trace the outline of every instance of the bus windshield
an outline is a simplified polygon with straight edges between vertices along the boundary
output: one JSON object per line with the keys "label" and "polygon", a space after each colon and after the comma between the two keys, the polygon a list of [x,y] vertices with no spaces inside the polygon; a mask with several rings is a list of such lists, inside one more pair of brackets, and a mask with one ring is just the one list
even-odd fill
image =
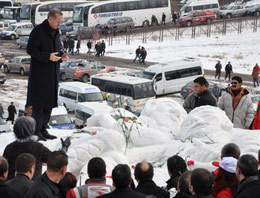
{"label": "bus windshield", "polygon": [[81,7],[77,7],[74,9],[73,18],[73,23],[82,23],[83,8]]}
{"label": "bus windshield", "polygon": [[4,19],[14,19],[14,14],[15,10],[10,8],[4,8],[3,11]]}
{"label": "bus windshield", "polygon": [[104,99],[101,92],[96,92],[92,93],[80,93],[78,96],[78,102],[89,102],[100,101],[100,102],[104,101]]}
{"label": "bus windshield", "polygon": [[150,83],[145,83],[133,85],[134,95],[134,100],[136,100],[145,98],[154,97],[155,95],[155,91],[154,93],[152,82],[148,82]]}
{"label": "bus windshield", "polygon": [[21,7],[20,14],[20,19],[23,20],[30,20],[30,9],[31,11],[30,5],[24,5]]}
{"label": "bus windshield", "polygon": [[50,125],[54,126],[57,125],[63,125],[70,124],[72,123],[70,118],[69,115],[63,114],[65,115],[61,115],[51,116],[50,121],[49,120]]}

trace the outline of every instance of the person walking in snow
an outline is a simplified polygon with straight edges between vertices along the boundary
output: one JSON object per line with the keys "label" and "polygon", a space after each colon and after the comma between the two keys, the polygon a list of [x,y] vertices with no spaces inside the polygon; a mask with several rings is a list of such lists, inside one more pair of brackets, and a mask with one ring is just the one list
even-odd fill
{"label": "person walking in snow", "polygon": [[76,49],[77,49],[75,53],[75,54],[79,54],[79,53],[81,46],[81,40],[79,38],[76,45]]}
{"label": "person walking in snow", "polygon": [[222,66],[219,60],[218,62],[215,66],[216,71],[215,76],[216,79],[218,76],[218,79],[220,79]]}
{"label": "person walking in snow", "polygon": [[209,85],[207,80],[203,77],[199,77],[194,80],[194,85],[195,91],[188,96],[185,100],[183,106],[184,108],[187,112],[188,113],[197,107],[204,106],[204,105],[217,106],[217,101],[215,97],[209,92],[208,87]]}
{"label": "person walking in snow", "polygon": [[162,24],[165,25],[166,16],[164,12],[163,11],[162,18]]}
{"label": "person walking in snow", "polygon": [[8,108],[8,116],[7,121],[11,121],[13,125],[14,122],[15,116],[16,113],[17,115],[16,109],[13,103],[12,101]]}
{"label": "person walking in snow", "polygon": [[92,47],[92,44],[90,40],[87,42],[88,52],[87,52],[89,55]]}
{"label": "person walking in snow", "polygon": [[106,45],[103,39],[101,45],[100,43],[101,47],[101,56],[104,56],[106,47]]}
{"label": "person walking in snow", "polygon": [[252,74],[254,87],[259,86],[258,79],[260,69],[257,63],[256,64],[253,69]]}
{"label": "person walking in snow", "polygon": [[134,62],[135,62],[137,58],[140,64],[140,58],[141,50],[140,45],[136,50],[135,55],[136,53],[136,55],[133,61]]}
{"label": "person walking in snow", "polygon": [[228,62],[228,63],[225,67],[225,80],[228,78],[230,82],[232,71],[232,66],[230,62]]}
{"label": "person walking in snow", "polygon": [[145,66],[145,61],[147,54],[147,52],[145,48],[143,47],[142,47],[140,52],[141,58],[141,64],[144,64]]}
{"label": "person walking in snow", "polygon": [[219,108],[223,110],[226,114],[233,124],[235,128],[239,128],[248,129],[250,126],[253,120],[254,114],[254,110],[252,101],[248,90],[242,87],[242,78],[239,76],[233,76],[231,82],[231,87],[228,87],[224,92],[220,98],[219,103]]}

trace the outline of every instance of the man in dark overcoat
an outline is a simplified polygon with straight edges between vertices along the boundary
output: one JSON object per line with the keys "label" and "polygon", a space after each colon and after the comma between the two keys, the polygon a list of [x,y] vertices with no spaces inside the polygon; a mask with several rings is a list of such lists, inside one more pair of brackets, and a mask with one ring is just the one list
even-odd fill
{"label": "man in dark overcoat", "polygon": [[31,57],[31,62],[28,82],[27,101],[27,105],[31,105],[33,109],[32,116],[36,121],[37,123],[35,134],[38,135],[40,141],[41,140],[46,141],[46,139],[55,139],[57,136],[50,135],[47,131],[49,119],[51,114],[52,108],[57,107],[58,82],[59,76],[60,62],[68,60],[68,56],[62,52],[62,48],[60,36],[59,31],[59,27],[62,22],[63,18],[62,12],[58,9],[55,8],[49,11],[47,19],[33,29],[30,35],[27,47],[27,52]]}

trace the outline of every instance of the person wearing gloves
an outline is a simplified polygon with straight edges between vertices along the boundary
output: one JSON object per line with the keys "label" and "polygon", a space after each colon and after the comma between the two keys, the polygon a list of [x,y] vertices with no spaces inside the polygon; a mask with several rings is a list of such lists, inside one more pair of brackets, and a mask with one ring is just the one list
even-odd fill
{"label": "person wearing gloves", "polygon": [[223,110],[226,114],[229,119],[230,119],[236,129],[237,128],[248,129],[250,126],[253,120],[254,114],[254,110],[252,101],[248,90],[242,87],[242,78],[239,76],[233,76],[231,82],[231,87],[228,87],[224,92],[220,98],[219,103],[219,108]]}
{"label": "person wearing gloves", "polygon": [[[42,170],[42,163],[46,163],[47,162],[47,158],[51,151],[41,143],[37,142],[38,138],[35,134],[36,124],[36,122],[34,118],[27,116],[22,116],[17,119],[14,125],[14,132],[16,139],[15,141],[7,145],[4,151],[3,156],[7,159],[10,166],[9,167],[9,171],[8,180],[14,178],[15,174],[15,161],[18,155],[22,153],[28,153],[32,155],[36,158],[35,172],[33,178],[33,180],[35,180],[41,176]],[[62,147],[61,151],[62,150],[66,152],[68,148],[70,145],[70,140],[68,137],[64,142],[61,138]]]}
{"label": "person wearing gloves", "polygon": [[219,170],[218,174],[215,178],[213,182],[213,186],[212,193],[214,197],[215,198],[233,198],[235,195],[238,185],[238,181],[236,177],[236,175],[237,159],[232,157],[225,157],[220,161],[219,166]]}

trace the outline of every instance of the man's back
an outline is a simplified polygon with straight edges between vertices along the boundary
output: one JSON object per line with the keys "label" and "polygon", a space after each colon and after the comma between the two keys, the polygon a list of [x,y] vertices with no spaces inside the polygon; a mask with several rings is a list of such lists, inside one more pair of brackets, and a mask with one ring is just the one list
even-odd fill
{"label": "man's back", "polygon": [[33,185],[33,181],[32,181],[26,176],[22,174],[17,174],[16,177],[6,182],[7,185],[11,188],[15,190],[24,195],[28,192],[29,188]]}
{"label": "man's back", "polygon": [[236,198],[259,198],[260,196],[260,182],[258,176],[252,176],[243,180],[238,187],[236,195]]}
{"label": "man's back", "polygon": [[161,188],[157,186],[156,185],[152,180],[147,180],[139,182],[138,187],[137,185],[136,191],[137,191],[144,194],[149,195],[153,195],[157,197],[158,198],[167,198],[169,197],[169,193],[164,190]]}
{"label": "man's back", "polygon": [[0,197],[3,198],[23,198],[23,194],[22,194],[18,192],[12,188],[11,188],[6,184],[4,184],[1,180],[0,182]]}
{"label": "man's back", "polygon": [[122,188],[116,189],[112,192],[108,194],[101,196],[99,197],[102,198],[144,198],[147,196],[138,192],[133,191],[132,189],[128,187],[129,188]]}

